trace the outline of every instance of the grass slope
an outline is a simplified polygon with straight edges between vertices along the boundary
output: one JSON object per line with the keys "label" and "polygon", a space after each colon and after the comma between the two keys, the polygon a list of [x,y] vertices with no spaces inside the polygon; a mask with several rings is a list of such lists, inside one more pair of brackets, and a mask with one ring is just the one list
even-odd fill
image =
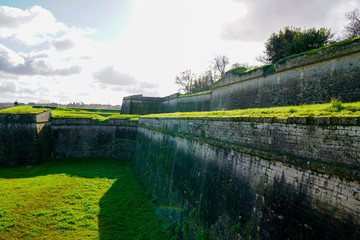
{"label": "grass slope", "polygon": [[120,119],[136,121],[138,120],[139,115],[122,115],[119,110],[96,109],[71,108],[59,107],[51,107],[52,115],[52,117],[57,118],[89,118],[94,119],[100,121],[105,121],[111,119]]}
{"label": "grass slope", "polygon": [[120,114],[120,110],[98,109],[74,108],[59,107],[45,106],[34,106],[36,107],[28,106],[19,106],[5,109],[0,111],[0,113],[27,114],[37,114],[41,113],[45,111],[51,110],[52,117],[57,118],[90,118],[96,120],[100,122],[112,119],[120,119],[133,121],[137,121],[140,115],[126,115]]}
{"label": "grass slope", "polygon": [[130,167],[130,163],[125,161],[102,159],[68,159],[49,163],[39,166],[9,169],[0,169],[0,240],[17,239],[140,239],[166,239],[162,229],[161,223],[156,216],[155,211],[156,207],[145,193],[145,189]]}
{"label": "grass slope", "polygon": [[338,100],[334,99],[330,102],[332,103],[322,104],[305,105],[297,106],[280,107],[264,108],[257,108],[236,110],[222,111],[200,112],[182,112],[159,114],[154,114],[146,115],[143,117],[181,117],[187,118],[196,117],[211,117],[216,118],[239,117],[274,117],[280,119],[286,119],[290,117],[360,117],[360,102],[348,103],[343,103]]}
{"label": "grass slope", "polygon": [[0,109],[0,113],[20,114],[38,114],[50,110],[46,108],[34,108],[30,106],[24,105],[26,106],[20,106],[8,108],[1,110]]}

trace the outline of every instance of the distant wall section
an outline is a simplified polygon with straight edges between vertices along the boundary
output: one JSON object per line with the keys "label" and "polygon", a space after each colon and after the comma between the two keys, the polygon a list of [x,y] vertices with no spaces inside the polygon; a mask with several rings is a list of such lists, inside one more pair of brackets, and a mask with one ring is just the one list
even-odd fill
{"label": "distant wall section", "polygon": [[52,135],[53,155],[54,159],[63,158],[75,158],[98,157],[121,159],[131,159],[135,150],[136,138],[136,124],[130,121],[116,119],[107,121],[106,123],[99,123],[91,119],[63,119],[53,119],[51,130]]}
{"label": "distant wall section", "polygon": [[237,73],[235,69],[228,71],[224,77],[213,84],[211,93],[185,96],[173,95],[162,98],[147,98],[135,96],[124,98],[122,113],[132,113],[141,114],[165,112],[182,112],[224,110],[267,107],[322,103],[329,102],[332,97],[339,98],[344,102],[351,102],[360,101],[360,37],[349,42],[331,46],[279,60],[276,64],[267,65],[245,72]]}
{"label": "distant wall section", "polygon": [[162,103],[164,100],[164,98],[152,97],[143,97],[143,95],[133,95],[135,96],[131,96],[123,98],[122,108],[121,110],[121,114],[142,114],[157,113],[161,113],[162,111]]}
{"label": "distant wall section", "polygon": [[270,65],[240,74],[233,73],[229,71],[224,78],[213,85],[211,106],[211,110],[226,109],[224,110],[251,108],[298,105],[305,104],[325,103],[330,101],[332,97],[339,98],[344,102],[354,102],[360,100],[360,39],[358,39],[351,44],[326,48],[311,55],[302,55],[280,60],[274,65]]}
{"label": "distant wall section", "polygon": [[208,111],[210,110],[211,98],[211,91],[210,93],[202,94],[197,94],[186,96],[182,96],[174,98],[170,98],[166,97],[165,99],[162,103],[162,112],[164,113],[175,112],[185,112],[204,111]]}

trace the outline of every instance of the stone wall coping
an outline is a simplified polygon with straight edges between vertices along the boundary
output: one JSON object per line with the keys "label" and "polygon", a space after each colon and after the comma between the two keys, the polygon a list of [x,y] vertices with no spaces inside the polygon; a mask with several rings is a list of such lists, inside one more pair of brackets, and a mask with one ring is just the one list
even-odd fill
{"label": "stone wall coping", "polygon": [[157,120],[174,120],[178,121],[182,120],[193,121],[210,121],[233,122],[243,122],[266,123],[274,123],[291,124],[326,125],[341,125],[360,126],[360,117],[291,117],[284,119],[280,119],[273,117],[223,117],[225,118],[219,117],[139,117],[139,123],[141,124],[142,120],[156,119]]}

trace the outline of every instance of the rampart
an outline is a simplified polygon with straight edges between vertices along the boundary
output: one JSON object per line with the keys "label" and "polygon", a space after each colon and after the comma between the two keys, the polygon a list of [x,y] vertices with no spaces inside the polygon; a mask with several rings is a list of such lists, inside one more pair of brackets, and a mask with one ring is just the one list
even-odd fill
{"label": "rampart", "polygon": [[238,73],[236,68],[228,71],[224,77],[213,84],[211,93],[206,94],[172,97],[171,101],[168,97],[162,98],[155,98],[160,101],[153,104],[154,110],[147,108],[146,112],[135,106],[148,102],[149,98],[144,100],[124,98],[122,113],[145,114],[149,113],[170,112],[180,112],[222,110],[297,105],[305,104],[324,103],[329,102],[332,97],[339,98],[344,102],[354,102],[360,100],[360,37],[351,41],[326,47],[283,59],[272,65],[268,65],[250,70],[246,72]]}
{"label": "rampart", "polygon": [[51,157],[50,133],[50,127],[51,123],[49,122],[51,113],[48,111],[40,114],[0,114],[0,167],[7,167],[22,166],[38,164],[48,161]]}
{"label": "rampart", "polygon": [[[176,231],[184,239],[360,239],[360,118],[333,118],[315,117],[279,119],[271,118],[143,118],[136,122],[115,119],[103,122],[87,119],[62,119],[50,118],[50,111],[36,115],[0,114],[0,167],[33,165],[56,158],[101,157],[117,158],[132,160],[133,168],[161,207],[159,211],[177,225]],[[211,93],[186,96],[173,95],[163,98],[148,98],[141,95],[124,98],[122,113],[150,113],[182,111],[197,111],[290,105],[327,102],[334,96],[345,102],[360,100],[360,39],[348,43],[330,47],[282,60],[275,64],[239,74],[234,70],[228,72],[223,79],[214,84]]]}
{"label": "rampart", "polygon": [[178,233],[185,239],[197,239],[208,235],[210,239],[357,239],[360,235],[360,159],[360,120],[356,118],[291,118],[284,120],[268,118],[142,118],[137,122],[116,119],[102,122],[90,119],[66,118],[50,118],[50,112],[38,115],[0,115],[0,137],[1,167],[38,164],[45,161],[58,158],[103,157],[133,160],[133,168],[162,208],[158,211],[178,226]]}
{"label": "rampart", "polygon": [[198,118],[140,118],[136,148],[133,164],[135,170],[160,205],[178,210],[166,213],[181,227],[183,235],[193,240],[208,234],[210,239],[359,239],[360,210],[359,125],[357,119],[338,118],[335,125],[331,118],[308,119],[304,118],[283,120],[251,118],[220,119]]}
{"label": "rampart", "polygon": [[50,118],[50,111],[39,114],[0,114],[0,167],[7,167],[35,165],[54,159],[69,158],[103,157],[107,158],[126,159],[131,159],[134,153],[136,136],[137,132],[136,123],[129,121],[118,119],[109,120],[105,122],[99,122],[93,119],[79,118]]}
{"label": "rampart", "polygon": [[57,159],[66,158],[79,158],[100,157],[120,159],[132,159],[134,153],[137,130],[136,126],[137,125],[130,121],[115,119],[102,123],[96,121],[91,119],[78,119],[76,118],[70,119],[63,118],[59,119],[52,119],[51,134],[52,132],[53,158]]}

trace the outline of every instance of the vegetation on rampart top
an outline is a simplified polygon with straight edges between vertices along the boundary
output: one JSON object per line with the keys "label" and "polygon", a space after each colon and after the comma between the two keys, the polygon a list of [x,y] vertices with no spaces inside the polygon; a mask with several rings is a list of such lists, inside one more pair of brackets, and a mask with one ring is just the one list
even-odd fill
{"label": "vegetation on rampart top", "polygon": [[[360,36],[359,36],[357,37],[356,37],[337,42],[332,43],[321,47],[307,51],[295,54],[289,56],[281,59],[277,62],[277,64],[281,64],[285,62],[290,59],[295,58],[299,56],[307,55],[307,56],[315,54],[321,51],[330,47],[339,47],[347,45],[360,40]],[[275,64],[265,64],[265,65],[253,67],[254,68],[248,68],[244,71],[245,67],[237,67],[229,70],[227,73],[230,73],[240,75],[250,72],[256,69],[263,68],[264,68],[264,74],[265,76],[274,72],[275,72]],[[225,76],[216,81],[217,82],[221,81]]]}
{"label": "vegetation on rampart top", "polygon": [[126,115],[120,114],[120,110],[98,109],[74,108],[61,107],[45,106],[19,106],[5,109],[0,111],[0,113],[26,114],[37,114],[41,113],[45,111],[51,110],[52,117],[57,118],[88,118],[93,119],[99,121],[104,121],[114,119],[119,119],[133,121],[137,121],[140,115]]}
{"label": "vegetation on rampart top", "polygon": [[285,27],[284,30],[280,30],[278,34],[274,33],[270,37],[265,44],[265,48],[264,55],[259,57],[257,60],[264,63],[275,63],[282,58],[317,48],[321,47],[330,43],[331,39],[333,36],[330,29],[323,28],[317,29],[313,28],[302,30],[299,28],[289,27]]}
{"label": "vegetation on rampart top", "polygon": [[30,106],[26,106],[26,105],[24,106],[19,106],[8,108],[1,110],[0,109],[0,113],[21,114],[39,114],[49,110],[48,108],[34,108]]}
{"label": "vegetation on rampart top", "polygon": [[242,109],[238,110],[220,111],[200,112],[178,112],[174,113],[154,114],[150,114],[142,117],[170,117],[177,118],[208,117],[217,118],[250,117],[258,118],[259,117],[267,117],[282,119],[286,119],[290,117],[360,117],[360,102],[347,103],[343,103],[337,99],[332,99],[331,103],[321,104],[306,105],[294,106],[280,107],[262,108]]}
{"label": "vegetation on rampart top", "polygon": [[205,94],[208,94],[212,92],[212,90],[206,90],[208,91],[204,91],[190,94],[181,94],[180,93],[179,98],[193,96]]}
{"label": "vegetation on rampart top", "polygon": [[7,169],[0,169],[0,239],[125,239],[168,239],[163,231],[162,222],[157,218],[156,211],[157,207],[146,193],[146,190],[131,168],[131,162],[106,159],[68,159],[54,161],[38,166]]}
{"label": "vegetation on rampart top", "polygon": [[104,121],[112,119],[118,119],[134,121],[138,120],[139,115],[123,115],[119,113],[121,112],[117,110],[99,109],[93,109],[71,108],[62,108],[56,107],[51,110],[52,112],[52,117],[57,118],[88,118],[93,119],[99,121]]}
{"label": "vegetation on rampart top", "polygon": [[353,43],[351,42],[359,41],[360,37],[360,36],[358,37],[356,37],[348,39],[342,41],[336,42],[323,46],[319,48],[314,49],[297,54],[292,55],[287,57],[280,60],[279,59],[279,63],[280,63],[287,60],[288,59],[303,55],[312,55],[317,53],[320,51],[330,47],[334,47],[336,46],[338,47],[347,45]]}

